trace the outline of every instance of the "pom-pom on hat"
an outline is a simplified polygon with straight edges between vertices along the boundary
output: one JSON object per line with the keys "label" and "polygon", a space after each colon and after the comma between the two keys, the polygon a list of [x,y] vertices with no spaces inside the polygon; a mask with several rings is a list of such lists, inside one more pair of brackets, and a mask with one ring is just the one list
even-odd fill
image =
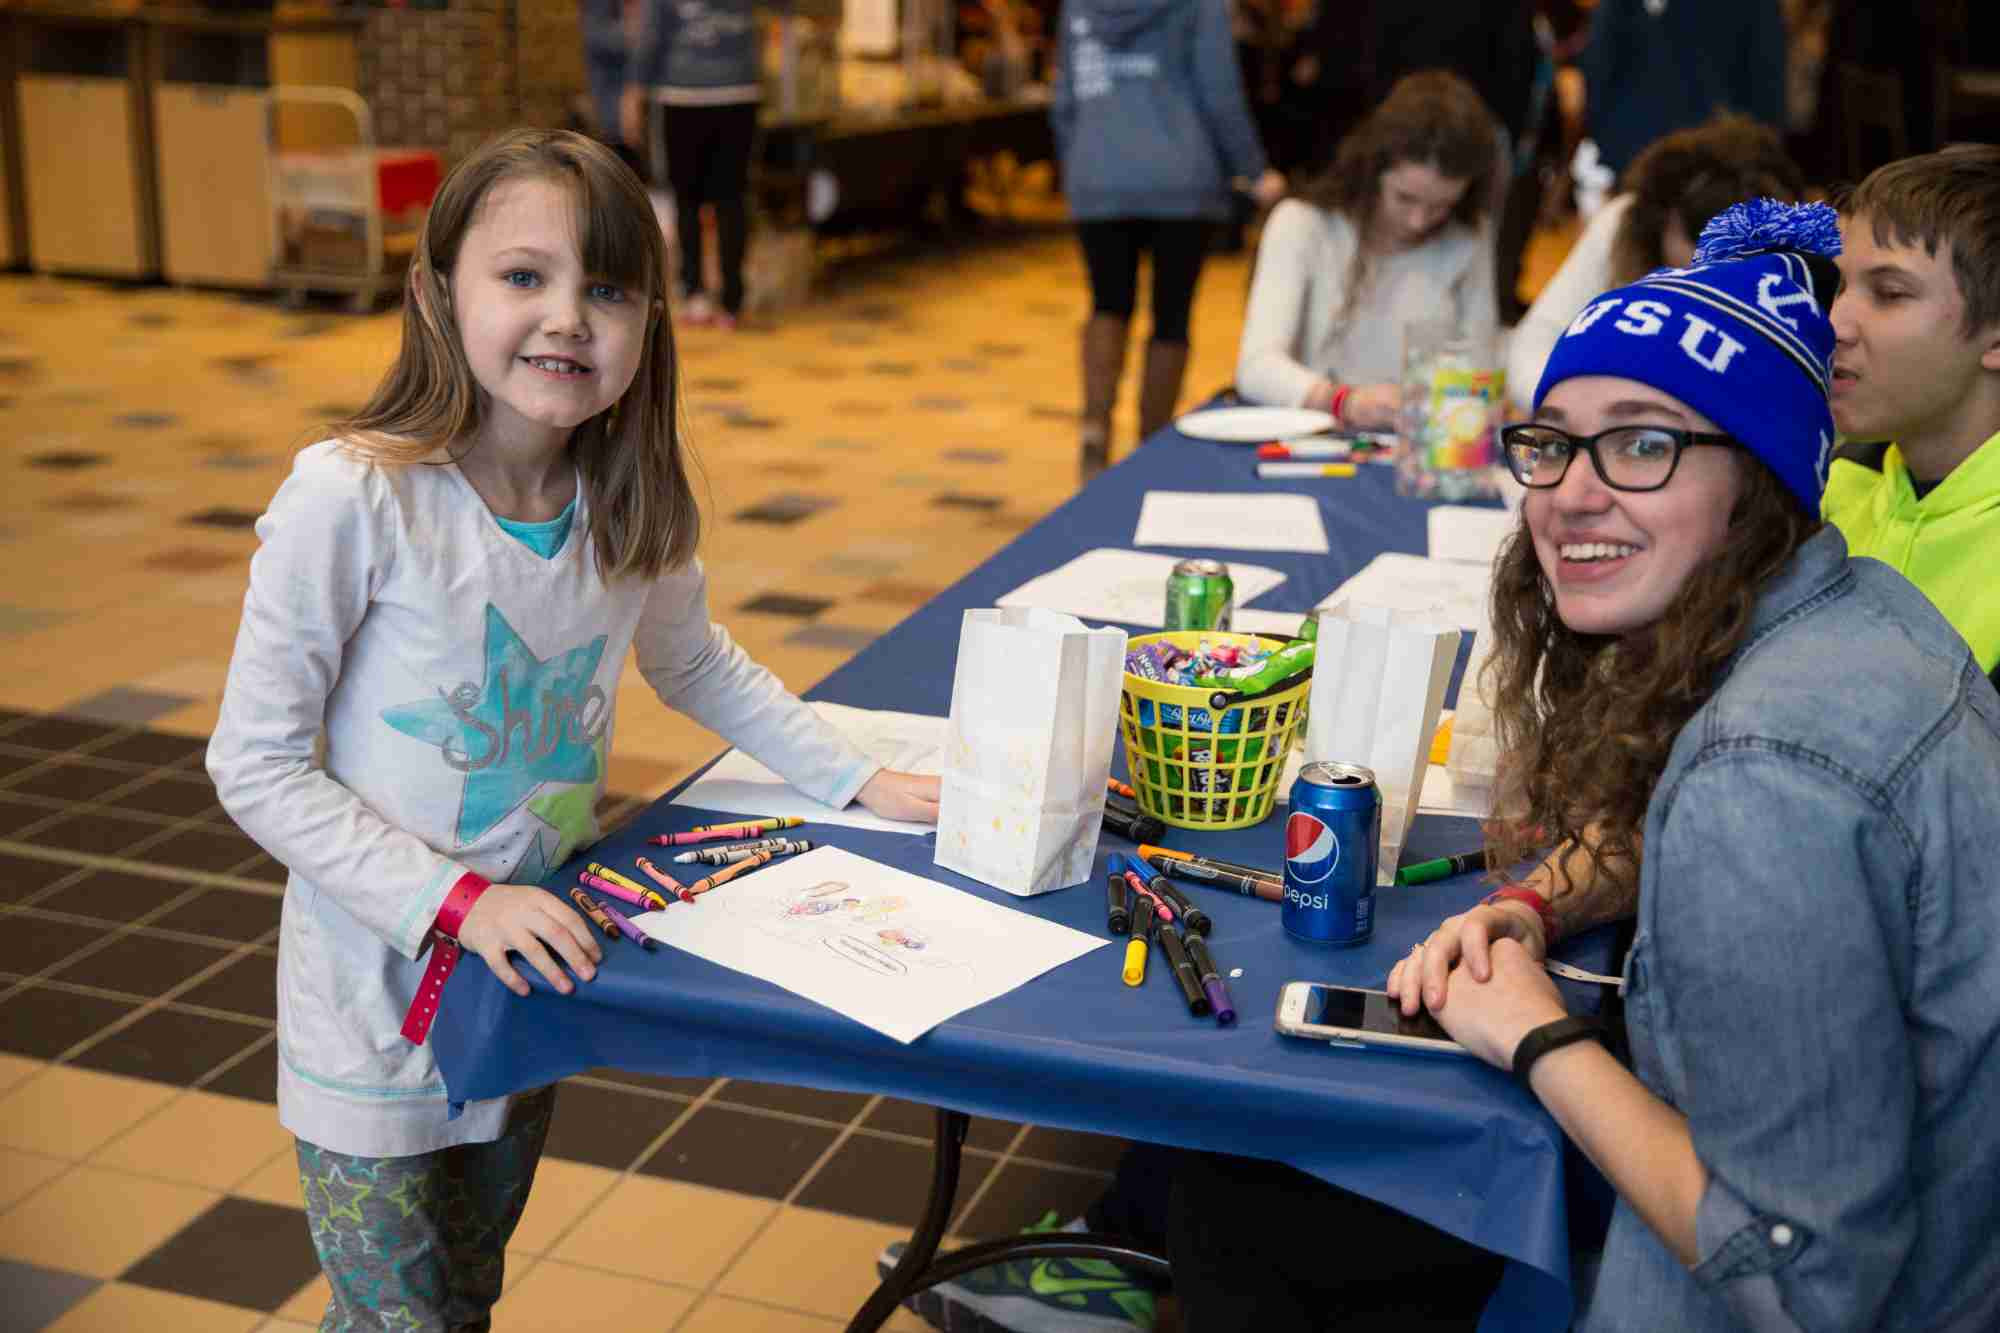
{"label": "pom-pom on hat", "polygon": [[1537,410],[1553,386],[1569,378],[1598,374],[1627,378],[1662,389],[1710,419],[1764,462],[1812,516],[1818,516],[1835,437],[1828,398],[1834,335],[1827,313],[1838,281],[1832,258],[1841,250],[1836,213],[1824,204],[1792,205],[1761,198],[1730,207],[1704,227],[1690,267],[1658,269],[1633,284],[1607,292],[1584,307],[1557,342],[1534,396]]}

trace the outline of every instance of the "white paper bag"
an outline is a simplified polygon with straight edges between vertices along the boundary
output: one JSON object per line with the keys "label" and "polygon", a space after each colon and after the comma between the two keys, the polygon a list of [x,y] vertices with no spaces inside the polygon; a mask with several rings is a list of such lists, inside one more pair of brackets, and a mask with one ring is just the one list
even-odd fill
{"label": "white paper bag", "polygon": [[1377,884],[1390,885],[1422,790],[1430,748],[1460,638],[1457,628],[1440,626],[1417,614],[1347,601],[1321,612],[1305,754],[1307,762],[1332,761],[1362,764],[1374,771],[1383,806]]}
{"label": "white paper bag", "polygon": [[1482,687],[1482,677],[1493,650],[1493,637],[1489,625],[1482,624],[1475,634],[1469,664],[1460,684],[1445,767],[1456,790],[1482,802],[1490,812],[1493,787],[1497,779],[1498,747],[1492,704]]}
{"label": "white paper bag", "polygon": [[963,616],[946,742],[935,863],[1015,895],[1032,896],[1088,880],[1095,857],[1118,718],[1127,634],[1115,628],[1090,629],[1073,617],[1036,608],[970,609]]}

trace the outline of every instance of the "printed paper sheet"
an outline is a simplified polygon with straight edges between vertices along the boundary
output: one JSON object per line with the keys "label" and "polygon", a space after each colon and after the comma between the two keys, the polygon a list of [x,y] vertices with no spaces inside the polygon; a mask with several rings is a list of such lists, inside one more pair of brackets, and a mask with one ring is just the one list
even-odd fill
{"label": "printed paper sheet", "polygon": [[[1013,589],[996,602],[1000,607],[1032,607],[1071,614],[1089,622],[1108,622],[1154,628],[1163,627],[1165,591],[1169,575],[1182,556],[1098,547]],[[1231,561],[1229,565],[1240,620],[1244,614],[1242,605],[1286,582],[1284,573],[1267,567]]]}
{"label": "printed paper sheet", "polygon": [[1346,602],[1432,616],[1439,625],[1456,627],[1476,632],[1485,625],[1491,578],[1491,568],[1482,564],[1429,558],[1391,552],[1381,554],[1319,603],[1325,609]]}
{"label": "printed paper sheet", "polygon": [[1024,984],[1044,972],[1100,947],[1107,941],[987,901],[973,894],[829,846],[769,865],[685,904],[636,916],[637,925],[661,942],[766,981],[828,1007],[900,1042],[909,1043],[948,1018]]}
{"label": "printed paper sheet", "polygon": [[[795,789],[772,771],[740,751],[733,749],[676,797],[673,803],[750,816],[797,816],[811,823],[828,823],[880,831],[919,835],[933,831],[931,825],[883,819],[856,803],[837,810]],[[857,708],[817,701],[811,706],[856,746],[889,769],[920,774],[942,773],[947,718]]]}
{"label": "printed paper sheet", "polygon": [[1329,547],[1319,505],[1313,496],[1294,493],[1251,494],[1148,491],[1143,499],[1133,545],[1326,553]]}

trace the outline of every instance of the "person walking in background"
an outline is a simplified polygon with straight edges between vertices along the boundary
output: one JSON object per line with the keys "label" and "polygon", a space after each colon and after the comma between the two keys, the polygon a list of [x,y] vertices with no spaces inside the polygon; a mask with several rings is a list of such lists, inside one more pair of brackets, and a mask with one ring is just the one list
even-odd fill
{"label": "person walking in background", "polygon": [[1332,167],[1274,210],[1262,237],[1240,344],[1235,388],[1252,403],[1325,409],[1352,430],[1394,430],[1401,397],[1401,329],[1411,323],[1448,320],[1466,337],[1491,341],[1496,324],[1492,249],[1481,226],[1497,164],[1495,122],[1477,93],[1458,76],[1437,69],[1409,76],[1342,143]]}
{"label": "person walking in background", "polygon": [[1140,439],[1148,438],[1172,419],[1188,357],[1188,317],[1212,227],[1230,214],[1232,179],[1248,180],[1259,203],[1272,204],[1284,191],[1284,178],[1270,170],[1248,108],[1236,63],[1227,5],[1160,0],[1072,0],[1062,13],[1052,123],[1070,212],[1077,225],[1092,292],[1092,313],[1081,334],[1084,399],[1080,436],[1082,476],[1086,481],[1110,462],[1111,418],[1122,374],[1142,252],[1151,256],[1151,320],[1139,395]]}
{"label": "person walking in background", "polygon": [[[761,32],[751,0],[644,0],[642,25],[627,70],[619,117],[625,141],[636,147],[645,142],[647,103],[660,108],[653,120],[665,143],[668,181],[674,193],[680,262],[679,319],[684,323],[734,328],[744,304],[743,268],[749,230],[745,198],[762,88]],[[721,285],[719,309],[703,289],[703,238],[700,211],[704,202],[712,207],[716,225]]]}
{"label": "person walking in background", "polygon": [[1600,0],[1593,17],[1589,40],[1578,62],[1587,87],[1587,123],[1605,168],[1621,173],[1647,145],[1669,132],[1702,124],[1721,111],[1737,111],[1779,129],[1786,124],[1787,37],[1778,0]]}

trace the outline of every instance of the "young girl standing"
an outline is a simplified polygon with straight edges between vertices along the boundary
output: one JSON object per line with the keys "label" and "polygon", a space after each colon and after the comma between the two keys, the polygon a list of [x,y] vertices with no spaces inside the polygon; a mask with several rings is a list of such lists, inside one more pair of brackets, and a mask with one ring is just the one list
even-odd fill
{"label": "young girl standing", "polygon": [[880,770],[711,624],[696,547],[699,519],[675,422],[676,362],[662,301],[663,243],[643,186],[606,148],[569,132],[518,131],[491,142],[451,172],[433,205],[411,267],[400,355],[371,400],[336,438],[305,449],[266,513],[208,769],[231,816],[289,869],[279,959],[279,1115],[296,1137],[309,1223],[333,1296],[322,1327],[484,1328],[546,1132],[553,1091],[468,1104],[454,1120],[413,999],[426,966],[472,951],[515,993],[529,993],[511,951],[565,995],[593,977],[600,952],[585,921],[534,883],[595,836],[620,674],[629,647],[658,696],[824,800],[906,819],[935,818],[936,781]]}

